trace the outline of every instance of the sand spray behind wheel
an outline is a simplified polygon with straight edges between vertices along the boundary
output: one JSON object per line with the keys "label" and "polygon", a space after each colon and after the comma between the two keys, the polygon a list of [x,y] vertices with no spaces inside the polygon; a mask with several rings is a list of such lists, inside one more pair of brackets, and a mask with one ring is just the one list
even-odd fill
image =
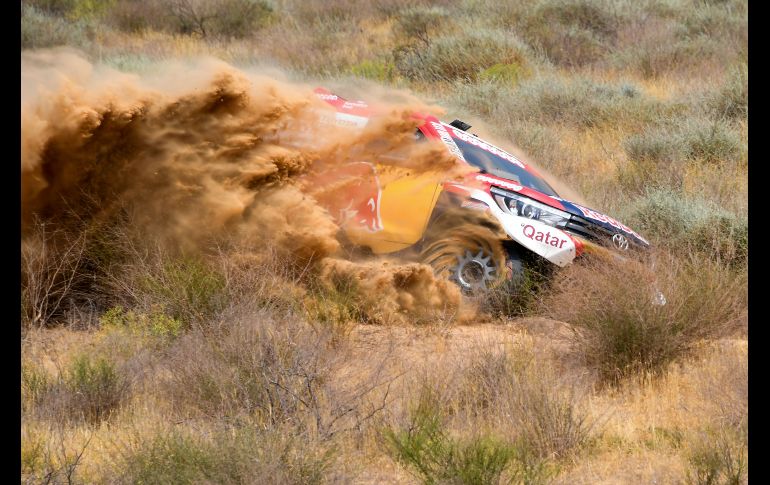
{"label": "sand spray behind wheel", "polygon": [[[21,149],[22,245],[40,222],[63,233],[76,232],[100,222],[125,220],[146,239],[165,246],[170,254],[206,251],[213,239],[229,238],[258,255],[265,248],[272,248],[321,279],[350,278],[361,282],[356,291],[369,293],[368,299],[405,321],[439,312],[462,313],[460,292],[451,283],[435,278],[427,266],[385,258],[354,262],[341,251],[338,222],[315,198],[334,198],[335,192],[304,183],[317,168],[342,167],[361,159],[375,160],[387,170],[403,169],[441,181],[468,172],[438,144],[409,144],[420,121],[410,118],[411,111],[437,111],[399,92],[403,103],[380,101],[387,113],[355,132],[321,120],[330,108],[313,94],[312,87],[241,69],[213,59],[165,63],[145,75],[128,74],[90,63],[76,52],[58,49],[22,53]],[[382,157],[397,148],[402,157]]]}

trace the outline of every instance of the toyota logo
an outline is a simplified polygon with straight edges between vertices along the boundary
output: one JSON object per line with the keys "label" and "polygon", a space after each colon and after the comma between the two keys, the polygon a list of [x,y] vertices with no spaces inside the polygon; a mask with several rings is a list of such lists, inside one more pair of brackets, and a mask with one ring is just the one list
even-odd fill
{"label": "toyota logo", "polygon": [[623,234],[617,233],[612,238],[613,243],[616,248],[624,251],[628,249],[629,243],[627,239]]}

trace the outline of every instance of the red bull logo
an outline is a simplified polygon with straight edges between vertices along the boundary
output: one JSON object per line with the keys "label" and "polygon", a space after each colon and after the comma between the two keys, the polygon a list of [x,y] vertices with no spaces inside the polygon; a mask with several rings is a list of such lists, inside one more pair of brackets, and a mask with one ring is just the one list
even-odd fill
{"label": "red bull logo", "polygon": [[354,162],[330,169],[311,178],[311,189],[319,203],[328,210],[340,227],[351,229],[363,229],[369,232],[377,232],[383,229],[380,213],[381,187],[374,166],[366,162]]}

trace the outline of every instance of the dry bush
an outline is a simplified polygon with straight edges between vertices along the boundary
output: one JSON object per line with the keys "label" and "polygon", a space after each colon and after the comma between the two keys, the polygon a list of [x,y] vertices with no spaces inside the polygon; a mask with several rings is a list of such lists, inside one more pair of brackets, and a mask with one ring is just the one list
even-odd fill
{"label": "dry bush", "polygon": [[105,22],[121,31],[127,32],[138,33],[149,30],[172,30],[173,18],[169,11],[168,6],[164,0],[122,0],[113,4],[105,14]]}
{"label": "dry bush", "polygon": [[172,25],[178,33],[199,35],[204,38],[214,37],[237,38],[245,37],[253,34],[270,21],[272,8],[268,3],[262,0],[163,0],[164,5],[168,10],[173,21]]}
{"label": "dry bush", "polygon": [[[626,376],[648,372],[653,374],[664,370],[670,362],[690,352],[701,339],[723,336],[735,331],[745,318],[747,301],[745,273],[732,271],[726,264],[694,254],[680,257],[662,252],[656,257],[658,270],[654,274],[644,263],[598,259],[577,262],[561,273],[554,285],[554,290],[543,298],[543,311],[551,317],[569,323],[574,327],[573,349],[606,381],[615,382]],[[661,306],[656,297],[659,290],[668,302]]]}
{"label": "dry bush", "polygon": [[[301,77],[317,79],[321,77],[325,78],[338,76],[364,60],[372,57],[371,48],[365,40],[365,32],[354,22],[319,17],[313,24],[300,23],[294,24],[286,22],[267,27],[260,37],[259,43],[260,61],[266,57]],[[390,56],[387,52],[381,52],[384,57]]]}
{"label": "dry bush", "polygon": [[284,2],[283,9],[292,19],[296,24],[312,25],[317,22],[351,22],[355,24],[358,20],[369,18],[377,18],[381,16],[378,11],[375,2],[359,2],[355,0],[289,0]]}
{"label": "dry bush", "polygon": [[748,441],[747,428],[737,430],[728,428],[720,428],[716,430],[707,430],[698,434],[689,444],[689,454],[688,459],[690,468],[687,472],[687,483],[693,485],[703,485],[722,484],[737,485],[748,483]]}
{"label": "dry bush", "polygon": [[436,6],[429,7],[415,6],[401,10],[396,20],[396,35],[405,39],[407,43],[415,41],[423,44],[423,47],[430,45],[432,38],[438,31],[443,30],[444,24],[450,19],[447,10]]}
{"label": "dry bush", "polygon": [[562,458],[573,454],[589,441],[595,425],[579,407],[580,391],[580,380],[574,375],[557,377],[553,369],[535,361],[535,356],[528,352],[513,348],[502,351],[492,347],[473,352],[461,376],[456,392],[458,410],[492,421],[494,429],[512,431],[520,444],[524,445],[536,455],[543,459]]}
{"label": "dry bush", "polygon": [[548,0],[539,2],[535,7],[526,11],[514,20],[522,36],[535,50],[542,51],[548,59],[556,64],[570,67],[586,65],[600,59],[612,48],[620,21],[615,11],[599,1],[591,0]]}
{"label": "dry bush", "polygon": [[91,443],[91,434],[85,437],[77,436],[76,432],[57,422],[39,423],[27,423],[23,422],[21,428],[21,483],[69,484],[82,482],[80,471],[82,458]]}
{"label": "dry bush", "polygon": [[383,408],[391,378],[384,373],[384,360],[373,360],[370,368],[359,369],[360,373],[348,380],[332,378],[344,365],[347,353],[345,347],[329,329],[310,326],[297,315],[277,315],[262,311],[233,317],[217,326],[191,332],[176,341],[167,364],[170,373],[162,384],[177,413],[182,415],[205,416],[220,419],[253,419],[266,429],[287,425],[308,429],[323,439],[327,439],[342,431],[359,427]]}
{"label": "dry bush", "polygon": [[[735,348],[729,350],[725,348],[707,355],[708,365],[698,369],[697,374],[697,391],[700,398],[708,407],[706,414],[710,415],[709,424],[715,427],[735,430],[748,429],[749,403],[748,355]],[[731,342],[727,340],[726,345]]]}
{"label": "dry bush", "polygon": [[61,317],[74,301],[83,298],[81,285],[85,271],[86,234],[82,233],[72,236],[62,231],[51,231],[46,229],[45,224],[39,222],[34,227],[30,235],[22,239],[21,250],[21,275],[22,279],[21,292],[22,324],[25,326],[40,327],[47,324],[52,320]]}
{"label": "dry bush", "polygon": [[408,383],[403,408],[391,407],[395,411],[384,425],[382,439],[389,453],[406,467],[424,483],[545,483],[564,462],[577,455],[593,438],[595,424],[580,406],[582,380],[571,374],[557,377],[556,370],[526,348],[493,342],[479,342],[478,348],[451,356],[424,369]]}

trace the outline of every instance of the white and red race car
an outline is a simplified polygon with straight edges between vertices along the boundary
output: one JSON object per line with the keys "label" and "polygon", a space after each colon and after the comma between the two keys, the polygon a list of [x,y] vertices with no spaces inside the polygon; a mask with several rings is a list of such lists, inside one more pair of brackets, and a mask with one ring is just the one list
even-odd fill
{"label": "white and red race car", "polygon": [[[528,263],[541,260],[563,267],[588,250],[608,251],[621,255],[629,251],[649,248],[649,242],[632,229],[613,218],[563,198],[530,166],[506,151],[468,132],[470,126],[458,119],[448,124],[431,115],[413,113],[421,123],[415,135],[417,140],[437,140],[456,158],[474,168],[461,180],[445,180],[433,185],[408,176],[389,180],[373,161],[356,161],[317,176],[312,183],[317,186],[336,181],[334,197],[317,196],[318,200],[332,213],[354,243],[370,248],[375,253],[390,253],[416,247],[424,259],[469,292],[487,289],[503,279],[510,279],[521,274]],[[454,210],[481,211],[495,219],[507,236],[496,247],[457,231],[467,231],[468,226],[442,218],[448,207]],[[373,113],[364,101],[348,101],[322,88],[317,88],[315,94],[334,108],[335,123],[342,126],[365,127]],[[432,231],[439,221],[443,232]],[[442,239],[452,240],[453,244],[441,244]]]}

